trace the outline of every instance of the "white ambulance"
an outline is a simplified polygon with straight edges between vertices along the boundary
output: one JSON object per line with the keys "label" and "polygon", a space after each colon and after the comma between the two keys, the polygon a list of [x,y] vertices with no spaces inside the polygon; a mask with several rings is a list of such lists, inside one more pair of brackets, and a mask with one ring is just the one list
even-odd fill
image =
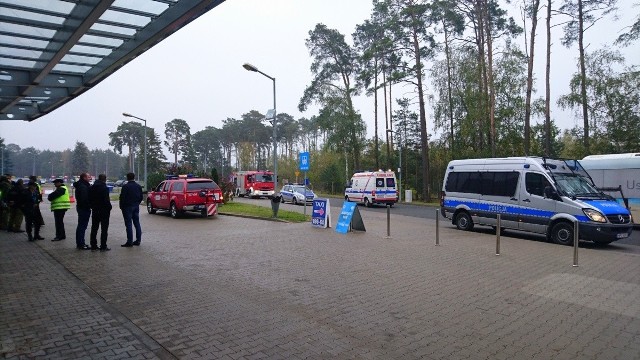
{"label": "white ambulance", "polygon": [[374,204],[381,204],[393,206],[398,200],[397,180],[394,171],[380,171],[374,171],[358,172],[354,174],[345,190],[345,201],[349,201],[361,203],[368,207]]}

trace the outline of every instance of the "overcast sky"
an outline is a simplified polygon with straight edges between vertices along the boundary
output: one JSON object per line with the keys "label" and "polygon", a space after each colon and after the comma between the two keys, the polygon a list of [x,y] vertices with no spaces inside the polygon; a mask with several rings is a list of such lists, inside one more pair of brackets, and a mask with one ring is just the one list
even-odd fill
{"label": "overcast sky", "polygon": [[[5,138],[5,144],[14,143],[23,148],[33,146],[40,150],[56,150],[73,149],[77,140],[83,142],[91,149],[108,149],[108,133],[114,131],[122,121],[131,121],[120,114],[127,112],[147,120],[148,126],[154,128],[164,141],[164,124],[175,118],[187,120],[193,134],[207,126],[222,127],[222,119],[240,118],[242,114],[254,109],[264,113],[273,106],[272,82],[260,74],[243,70],[242,63],[249,62],[276,79],[278,113],[287,112],[296,118],[317,115],[317,106],[302,114],[296,108],[305,88],[311,81],[310,60],[305,43],[308,33],[320,22],[343,33],[349,42],[356,25],[370,17],[372,0],[227,0],[134,60],[92,89],[53,112],[30,123],[19,121],[0,121],[0,136]],[[560,27],[553,29],[554,43],[552,58],[552,99],[568,91],[568,79],[575,70],[576,49],[566,49],[559,44],[562,31]],[[640,9],[631,7],[632,0],[620,0],[620,20],[603,22],[587,33],[591,51],[613,42],[623,27],[631,25]],[[545,25],[543,17],[539,24],[536,75],[538,79],[538,97],[544,94],[544,67]],[[368,124],[368,138],[373,136],[373,98],[360,97],[354,103]],[[560,128],[571,128],[577,123],[572,114],[556,112],[552,115]],[[640,61],[640,46],[636,44],[623,50],[629,64],[639,65]],[[513,13],[514,18],[521,24],[521,15]],[[428,124],[431,133],[433,127],[429,112]],[[410,90],[394,89],[396,95]]]}

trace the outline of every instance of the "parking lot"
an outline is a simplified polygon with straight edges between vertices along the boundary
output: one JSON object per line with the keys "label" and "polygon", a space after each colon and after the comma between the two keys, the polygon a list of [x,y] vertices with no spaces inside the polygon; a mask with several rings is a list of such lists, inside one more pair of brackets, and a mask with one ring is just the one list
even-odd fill
{"label": "parking lot", "polygon": [[[28,243],[24,234],[2,234],[0,241],[0,285],[1,357],[98,358],[282,358],[395,359],[400,358],[457,359],[511,359],[515,358],[566,359],[640,359],[640,256],[635,245],[623,244],[605,249],[581,247],[578,267],[572,267],[573,248],[503,236],[500,256],[495,256],[495,235],[487,232],[463,232],[441,225],[441,246],[435,246],[435,221],[394,214],[391,238],[386,237],[386,213],[362,211],[366,232],[338,234],[332,229],[315,229],[307,223],[294,224],[220,215],[206,220],[195,216],[175,220],[166,215],[142,215],[143,239],[141,247],[120,248],[125,241],[124,228],[117,206],[112,213],[109,242],[112,252],[77,251],[72,237],[58,243],[48,241],[53,236],[53,217],[45,210],[45,241]],[[72,209],[66,218],[68,236],[75,229],[76,217]]]}

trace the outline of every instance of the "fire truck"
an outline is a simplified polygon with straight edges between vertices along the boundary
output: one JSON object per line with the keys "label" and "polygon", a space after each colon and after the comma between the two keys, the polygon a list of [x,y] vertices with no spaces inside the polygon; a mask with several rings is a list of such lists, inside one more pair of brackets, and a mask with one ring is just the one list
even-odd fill
{"label": "fire truck", "polygon": [[241,171],[235,172],[232,176],[235,187],[235,195],[242,197],[246,196],[253,198],[267,197],[270,198],[275,194],[273,174],[271,171],[255,170],[257,171]]}

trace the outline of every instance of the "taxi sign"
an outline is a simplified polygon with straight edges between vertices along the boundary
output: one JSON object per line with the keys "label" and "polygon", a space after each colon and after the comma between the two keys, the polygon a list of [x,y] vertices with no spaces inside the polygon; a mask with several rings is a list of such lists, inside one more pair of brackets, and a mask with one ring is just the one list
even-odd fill
{"label": "taxi sign", "polygon": [[330,208],[329,199],[317,199],[313,201],[312,217],[311,222],[313,227],[324,228],[331,228],[330,219]]}

